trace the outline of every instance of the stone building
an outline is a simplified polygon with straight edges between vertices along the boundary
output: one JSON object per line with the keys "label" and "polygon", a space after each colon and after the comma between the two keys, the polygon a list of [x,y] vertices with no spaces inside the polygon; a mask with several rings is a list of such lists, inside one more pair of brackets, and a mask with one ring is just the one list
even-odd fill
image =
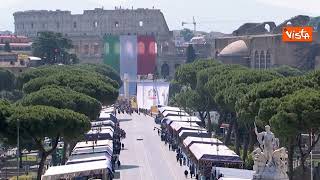
{"label": "stone building", "polygon": [[103,53],[104,45],[103,40],[104,36],[109,35],[121,36],[122,35],[145,35],[155,37],[158,48],[158,56],[157,67],[160,71],[162,65],[167,63],[166,56],[170,54],[168,45],[172,38],[172,33],[169,29],[163,14],[159,9],[125,9],[117,8],[113,10],[106,10],[99,8],[92,10],[86,10],[81,14],[73,14],[69,11],[64,11],[58,10],[54,11],[40,10],[33,10],[14,13],[15,27],[15,35],[24,35],[28,37],[35,38],[38,32],[45,31],[50,31],[59,32],[71,39],[73,42],[75,52],[82,62],[97,63],[102,63],[103,59]]}
{"label": "stone building", "polygon": [[30,39],[24,36],[6,35],[0,35],[0,53],[6,49],[4,48],[6,43],[9,43],[11,50],[11,51],[19,53],[28,54],[32,53],[31,52],[31,47],[32,43]]}
{"label": "stone building", "polygon": [[41,59],[42,58],[34,57],[26,55],[19,54],[15,52],[1,52],[0,55],[0,68],[7,69],[11,71],[16,74],[18,74],[25,71],[27,69],[31,67],[36,67],[44,64],[43,63]]}
{"label": "stone building", "polygon": [[58,10],[54,11],[48,11],[44,10],[34,11],[35,10],[14,13],[15,27],[15,33],[18,35],[25,35],[29,37],[35,37],[39,31],[50,31],[59,32],[69,37],[86,36],[99,36],[101,37],[107,34],[118,35],[126,35],[130,34],[141,35],[154,35],[159,41],[167,40],[170,34],[169,29],[162,13],[159,9],[124,9],[106,10],[98,8],[92,10],[85,10],[83,14],[73,14],[69,11],[62,11]]}
{"label": "stone building", "polygon": [[[273,22],[253,23],[246,23],[233,32],[232,36],[218,38],[214,40],[213,55],[219,60],[228,64],[240,64],[249,67],[259,69],[265,69],[282,65],[287,65],[302,69],[310,69],[317,68],[320,64],[320,52],[319,23],[319,18],[311,18],[307,16],[298,15],[284,22],[277,26]],[[314,26],[313,41],[312,43],[283,42],[281,31],[283,27],[288,25],[293,26]]]}

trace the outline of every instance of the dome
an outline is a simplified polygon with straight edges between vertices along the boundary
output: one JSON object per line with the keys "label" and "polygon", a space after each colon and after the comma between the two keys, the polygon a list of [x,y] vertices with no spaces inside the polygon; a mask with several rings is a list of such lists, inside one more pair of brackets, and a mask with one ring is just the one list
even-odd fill
{"label": "dome", "polygon": [[250,53],[249,52],[248,48],[246,44],[243,40],[239,40],[234,42],[233,42],[225,47],[219,54],[219,56],[246,56]]}

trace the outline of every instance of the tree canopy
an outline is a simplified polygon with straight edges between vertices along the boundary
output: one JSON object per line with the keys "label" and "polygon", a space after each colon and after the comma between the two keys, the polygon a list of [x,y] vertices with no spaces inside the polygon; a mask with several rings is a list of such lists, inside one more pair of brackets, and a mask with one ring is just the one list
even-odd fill
{"label": "tree canopy", "polygon": [[[37,91],[46,86],[51,86],[51,85],[67,87],[71,89],[80,93],[83,93],[97,99],[104,104],[111,104],[117,99],[118,95],[118,90],[120,87],[117,81],[121,81],[118,74],[114,73],[108,66],[96,69],[94,65],[88,65],[89,67],[85,65],[80,66],[58,65],[53,66],[46,66],[35,69],[29,70],[23,73],[18,77],[20,86],[23,86],[23,90],[26,94]],[[109,74],[117,80],[114,80],[105,75]]]}
{"label": "tree canopy", "polygon": [[193,62],[196,58],[196,54],[194,49],[192,45],[190,43],[187,48],[186,53],[187,58],[186,62],[189,63]]}
{"label": "tree canopy", "polygon": [[31,80],[23,86],[23,90],[25,93],[29,93],[37,91],[41,89],[42,87],[54,85],[68,87],[75,91],[80,92],[78,93],[83,93],[97,99],[104,104],[111,104],[117,99],[118,95],[118,89],[113,86],[105,82],[101,79],[97,77],[90,76],[86,76],[79,74],[74,74],[62,72],[62,73],[55,74],[47,77],[42,77],[36,78]]}
{"label": "tree canopy", "polygon": [[[265,70],[251,69],[240,65],[228,64],[223,64],[213,61],[197,61],[182,65],[177,69],[174,81],[175,91],[172,91],[174,99],[173,103],[188,110],[199,112],[200,118],[203,119],[202,113],[213,110],[219,112],[220,116],[218,127],[223,123],[229,124],[227,132],[224,136],[225,145],[234,145],[236,153],[242,156],[247,168],[251,166],[246,162],[247,152],[252,152],[255,144],[257,143],[254,131],[254,121],[261,128],[270,123],[273,130],[278,137],[284,139],[280,142],[287,147],[289,163],[289,177],[292,178],[293,172],[293,156],[295,152],[300,152],[300,164],[304,169],[306,159],[313,148],[320,138],[320,124],[317,118],[320,114],[319,106],[320,80],[320,71],[305,72],[288,66],[281,66]],[[312,137],[313,141],[305,149],[302,138],[306,134]],[[207,126],[211,125],[207,116],[208,120]],[[233,133],[234,141],[230,138]]]}
{"label": "tree canopy", "polygon": [[84,94],[77,92],[67,88],[55,86],[50,86],[42,88],[38,91],[27,94],[19,103],[24,106],[38,105],[42,105],[55,107],[61,109],[69,109],[79,113],[85,114],[87,116],[92,120],[95,120],[99,115],[101,110],[101,106],[100,102],[93,98]]}
{"label": "tree canopy", "polygon": [[300,70],[289,66],[283,65],[278,67],[277,67],[273,69],[275,71],[280,74],[281,74],[285,77],[294,76],[299,76],[303,75],[303,72]]}
{"label": "tree canopy", "polygon": [[111,66],[103,64],[76,64],[75,67],[79,67],[81,69],[85,69],[91,71],[93,71],[109,78],[117,82],[120,88],[122,85],[122,81],[119,75],[116,70],[114,70]]}
{"label": "tree canopy", "polygon": [[[21,74],[18,78],[19,85],[21,86],[26,83],[33,79],[37,78],[53,76],[59,74],[64,74],[67,76],[72,75],[85,76],[89,76],[94,78],[98,78],[100,80],[112,85],[115,88],[120,88],[120,84],[118,83],[122,83],[118,74],[111,69],[110,68],[110,72],[107,71],[109,71],[109,67],[108,66],[104,66],[100,68],[95,68],[95,65],[71,65],[73,66],[67,65],[51,65],[49,66],[43,66],[39,68],[35,69],[31,69]],[[110,77],[105,74],[110,74],[111,77]]]}
{"label": "tree canopy", "polygon": [[[0,128],[7,129],[7,119],[11,114],[10,103],[4,100],[0,99]],[[0,137],[3,136],[5,136],[5,133],[1,131],[0,132]]]}
{"label": "tree canopy", "polygon": [[[10,96],[16,94],[16,91],[23,90],[16,98],[17,102],[13,104],[0,99],[0,138],[8,145],[14,145],[17,139],[16,135],[18,124],[20,135],[20,149],[38,150],[41,157],[38,172],[38,179],[41,178],[44,163],[47,157],[54,152],[59,141],[64,141],[64,148],[70,143],[74,142],[90,129],[90,123],[89,119],[96,119],[100,113],[102,104],[106,105],[113,104],[118,97],[118,90],[122,82],[118,73],[108,66],[102,65],[85,64],[81,65],[48,65],[36,68],[30,69],[20,74],[17,79],[10,71],[0,70],[0,92],[1,97]],[[44,147],[44,138],[50,138],[52,142],[51,148]]]}
{"label": "tree canopy", "polygon": [[[90,128],[90,122],[88,118],[84,115],[70,110],[64,109],[58,109],[53,107],[43,106],[28,106],[24,107],[20,106],[13,109],[12,114],[7,122],[7,128],[1,130],[9,140],[9,142],[15,142],[16,138],[17,127],[19,124],[20,132],[20,137],[27,138],[33,142],[36,148],[40,152],[41,156],[41,160],[39,165],[38,174],[38,179],[41,179],[41,176],[46,158],[56,149],[58,142],[60,138],[71,139],[78,139],[83,134],[87,132]],[[45,137],[50,137],[53,141],[52,148],[48,150],[44,146],[42,142]]]}
{"label": "tree canopy", "polygon": [[87,132],[90,128],[90,122],[88,118],[84,115],[70,110],[64,109],[58,109],[53,107],[43,106],[37,105],[39,106],[25,106],[27,107],[19,106],[14,108],[12,114],[9,118],[7,130],[2,130],[2,132],[7,132],[8,134],[12,134],[12,136],[16,136],[17,121],[19,120],[21,131],[21,136],[27,136],[31,137],[40,148],[43,145],[38,142],[44,139],[44,137],[49,137],[54,138],[58,137],[75,138],[79,138],[79,135]]}
{"label": "tree canopy", "polygon": [[0,68],[0,91],[5,90],[10,90],[14,89],[16,80],[15,81],[15,76],[11,71],[3,69]]}
{"label": "tree canopy", "polygon": [[185,64],[181,66],[178,67],[176,72],[175,75],[175,79],[178,83],[182,85],[191,87],[193,89],[196,87],[197,83],[197,73],[202,70],[207,68],[212,67],[219,65],[219,63],[215,61],[211,60],[197,60],[194,62],[189,64]]}
{"label": "tree canopy", "polygon": [[43,32],[39,32],[38,36],[37,37],[34,41],[32,45],[32,49],[33,55],[42,58],[45,62],[47,64],[54,64],[58,63],[67,64],[73,64],[78,62],[79,61],[75,54],[70,54],[69,51],[73,47],[72,42],[70,39],[64,37],[61,33],[58,33],[47,31]]}
{"label": "tree canopy", "polygon": [[194,34],[190,29],[184,28],[186,29],[184,29],[180,31],[180,35],[184,38],[184,40],[188,42],[189,41],[193,38]]}

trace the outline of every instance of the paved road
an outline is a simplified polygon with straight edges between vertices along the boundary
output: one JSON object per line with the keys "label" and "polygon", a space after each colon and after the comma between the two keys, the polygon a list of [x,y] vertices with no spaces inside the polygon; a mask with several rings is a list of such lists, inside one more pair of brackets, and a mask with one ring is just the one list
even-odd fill
{"label": "paved road", "polygon": [[118,175],[120,171],[120,179],[123,180],[185,180],[184,174],[184,170],[189,169],[185,166],[181,167],[176,161],[175,152],[168,150],[168,146],[161,142],[157,132],[152,129],[156,126],[152,117],[143,115],[139,115],[135,113],[131,116],[126,114],[116,114],[120,122],[120,127],[126,131],[126,138],[123,142],[125,145],[125,150],[121,151],[120,158],[121,164],[121,168],[117,172]]}

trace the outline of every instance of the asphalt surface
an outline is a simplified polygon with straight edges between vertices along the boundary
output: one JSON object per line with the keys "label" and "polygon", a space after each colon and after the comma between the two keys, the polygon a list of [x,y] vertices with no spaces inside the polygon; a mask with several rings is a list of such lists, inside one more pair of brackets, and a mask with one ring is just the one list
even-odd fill
{"label": "asphalt surface", "polygon": [[160,127],[154,123],[154,118],[141,114],[140,116],[136,113],[131,115],[125,114],[116,114],[120,122],[120,127],[126,131],[126,139],[123,140],[124,146],[124,150],[121,151],[120,157],[121,167],[117,171],[115,179],[128,180],[181,180],[190,179],[190,177],[186,178],[184,175],[184,171],[188,169],[188,167],[179,165],[176,160],[176,153],[168,150],[168,145],[165,145],[160,139],[157,130],[153,130],[155,127]]}

